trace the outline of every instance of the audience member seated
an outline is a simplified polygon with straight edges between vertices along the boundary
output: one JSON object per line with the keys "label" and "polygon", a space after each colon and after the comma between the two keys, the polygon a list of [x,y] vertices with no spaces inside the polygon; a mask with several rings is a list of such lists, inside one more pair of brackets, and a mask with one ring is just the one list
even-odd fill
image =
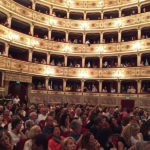
{"label": "audience member seated", "polygon": [[76,143],[74,139],[75,138],[70,137],[66,137],[68,138],[64,139],[62,146],[63,144],[62,149],[63,150],[76,150],[77,148]]}
{"label": "audience member seated", "polygon": [[32,140],[36,135],[41,134],[41,130],[40,126],[36,125],[34,126],[30,129],[28,138],[30,138],[25,142],[24,146],[24,150],[32,150]]}
{"label": "audience member seated", "polygon": [[53,130],[54,124],[54,120],[52,116],[48,115],[45,120],[46,122],[45,123],[45,127],[43,129],[43,134],[47,135],[51,135]]}
{"label": "audience member seated", "polygon": [[32,141],[32,150],[48,150],[48,138],[43,134],[39,134],[35,136]]}
{"label": "audience member seated", "polygon": [[7,131],[3,130],[1,130],[0,133],[0,149],[3,150],[13,150],[14,148],[13,141],[10,135]]}
{"label": "audience member seated", "polygon": [[108,91],[106,85],[102,90],[103,93],[107,93]]}
{"label": "audience member seated", "polygon": [[17,143],[22,139],[26,139],[26,137],[21,130],[22,122],[23,121],[19,118],[15,118],[17,119],[12,120],[12,125],[11,123],[12,127],[12,129],[13,130],[9,131],[9,135],[10,134],[13,141],[14,141],[14,145],[17,146]]}
{"label": "audience member seated", "polygon": [[48,147],[52,150],[61,150],[62,148],[61,144],[63,143],[64,137],[62,136],[60,136],[60,130],[59,126],[54,126],[52,133],[52,137],[48,142]]}
{"label": "audience member seated", "polygon": [[104,149],[100,148],[100,144],[94,137],[92,133],[88,132],[86,133],[84,133],[81,141],[81,150],[102,150]]}
{"label": "audience member seated", "polygon": [[93,83],[92,85],[92,92],[98,92],[98,91],[95,85]]}

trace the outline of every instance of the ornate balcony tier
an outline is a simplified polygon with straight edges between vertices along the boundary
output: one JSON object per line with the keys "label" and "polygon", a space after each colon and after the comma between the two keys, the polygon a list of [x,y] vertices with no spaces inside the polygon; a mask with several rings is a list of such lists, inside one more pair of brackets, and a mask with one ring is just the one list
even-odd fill
{"label": "ornate balcony tier", "polygon": [[[150,12],[144,13],[139,14],[125,17],[113,19],[97,20],[87,20],[89,21],[81,20],[77,20],[65,19],[51,16],[40,13],[27,8],[11,0],[3,0],[5,1],[0,1],[0,5],[1,11],[2,11],[9,16],[10,13],[11,15],[11,16],[27,22],[30,24],[34,23],[34,24],[48,28],[52,28],[64,30],[77,31],[88,31],[92,32],[96,31],[100,32],[109,30],[110,31],[115,29],[116,30],[120,29],[123,30],[127,28],[128,27],[136,28],[141,25],[143,26],[148,24],[150,21]],[[134,0],[130,0],[132,1]]]}
{"label": "ornate balcony tier", "polygon": [[41,0],[36,0],[36,2],[45,4],[49,4],[55,6],[66,8],[75,9],[82,9],[86,10],[97,9],[101,8],[101,9],[118,7],[130,5],[134,4],[138,4],[140,2],[147,1],[149,0],[56,0],[58,1],[52,0],[42,0],[42,3]]}
{"label": "ornate balcony tier", "polygon": [[38,90],[32,90],[30,94],[30,102],[33,103],[41,103],[41,98],[43,101],[43,103],[65,103],[84,104],[98,105],[97,104],[108,106],[117,106],[121,105],[121,99],[125,99],[125,97],[131,97],[129,98],[135,100],[135,106],[137,106],[143,108],[147,108],[149,109],[150,102],[149,99],[150,95],[148,94],[119,94],[103,93],[99,93],[95,94],[91,93],[73,92],[58,92],[54,91]]}
{"label": "ornate balcony tier", "polygon": [[125,53],[135,53],[144,51],[148,52],[150,43],[150,39],[146,39],[134,41],[117,43],[103,44],[92,44],[90,47],[85,44],[74,44],[59,42],[51,41],[38,38],[27,35],[13,30],[4,26],[0,25],[0,39],[13,45],[14,44],[18,45],[19,46],[23,46],[27,49],[28,48],[37,50],[45,53],[49,51],[49,52],[56,53],[70,54],[71,55],[76,54],[81,56],[81,55],[85,56],[90,54],[90,56],[99,55],[115,55]]}
{"label": "ornate balcony tier", "polygon": [[150,68],[150,67],[139,67],[119,68],[102,68],[98,69],[94,68],[80,68],[62,67],[54,66],[38,64],[14,59],[3,56],[0,56],[0,69],[2,70],[14,72],[20,72],[26,74],[32,75],[36,75],[52,77],[70,78],[89,79],[97,79],[95,80],[104,79],[141,79],[145,78],[145,79],[149,78]]}

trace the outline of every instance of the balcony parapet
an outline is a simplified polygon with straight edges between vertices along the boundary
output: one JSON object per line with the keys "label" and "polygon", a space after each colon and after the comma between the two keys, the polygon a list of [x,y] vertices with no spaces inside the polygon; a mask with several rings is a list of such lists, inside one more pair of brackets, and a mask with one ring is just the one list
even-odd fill
{"label": "balcony parapet", "polygon": [[24,46],[26,49],[31,48],[45,53],[49,51],[50,52],[55,53],[72,55],[74,54],[87,56],[90,54],[91,56],[98,55],[100,55],[98,56],[108,54],[115,55],[125,53],[134,53],[146,51],[150,50],[150,46],[149,48],[150,42],[150,38],[146,39],[133,41],[116,43],[102,44],[93,44],[90,46],[89,46],[85,44],[76,44],[59,42],[41,39],[42,38],[37,38],[29,35],[18,32],[4,26],[0,25],[0,40],[3,41],[8,42],[13,45],[14,44],[18,45],[19,46]]}
{"label": "balcony parapet", "polygon": [[[64,30],[68,30],[73,31],[73,30],[78,31],[97,31],[101,32],[102,31],[123,29],[129,27],[134,27],[136,28],[137,26],[144,25],[148,24],[150,21],[150,12],[143,13],[135,15],[118,18],[111,19],[97,20],[87,20],[89,21],[83,20],[77,20],[67,19],[55,17],[48,15],[40,13],[31,9],[25,7],[17,3],[12,0],[3,0],[5,1],[0,1],[0,5],[1,11],[5,11],[3,12],[7,14],[9,13],[14,17],[19,18],[20,20],[28,22],[29,24],[33,23],[39,25],[39,26],[43,26],[47,28],[52,28]],[[134,0],[130,0],[132,1]]]}
{"label": "balcony parapet", "polygon": [[139,80],[137,79],[149,78],[150,67],[149,66],[145,67],[138,67],[118,68],[80,68],[62,67],[54,66],[39,64],[18,60],[11,58],[6,57],[4,56],[0,56],[0,69],[3,70],[10,72],[13,72],[27,74],[32,76],[33,75],[38,75],[42,76],[66,78],[86,79],[93,79],[97,80],[102,79],[110,79],[108,80],[114,79],[112,80],[132,79]]}

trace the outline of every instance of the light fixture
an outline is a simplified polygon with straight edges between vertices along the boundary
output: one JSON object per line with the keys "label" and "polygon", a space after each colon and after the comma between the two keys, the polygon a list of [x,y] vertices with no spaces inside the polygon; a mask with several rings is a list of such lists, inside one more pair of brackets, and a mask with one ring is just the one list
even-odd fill
{"label": "light fixture", "polygon": [[124,75],[122,72],[118,70],[118,71],[115,72],[113,76],[116,78],[122,78]]}
{"label": "light fixture", "polygon": [[31,43],[33,47],[36,46],[40,45],[39,44],[39,42],[35,40],[32,40]]}
{"label": "light fixture", "polygon": [[98,5],[103,6],[104,4],[105,3],[101,0],[98,2]]}
{"label": "light fixture", "polygon": [[65,49],[65,51],[72,51],[72,48],[70,46],[66,46]]}
{"label": "light fixture", "polygon": [[103,46],[99,46],[98,48],[97,46],[97,52],[101,52],[100,53],[104,51],[104,47]]}
{"label": "light fixture", "polygon": [[12,33],[10,33],[10,39],[13,40],[19,40],[19,35]]}
{"label": "light fixture", "polygon": [[137,42],[132,45],[133,49],[140,49],[141,47],[141,43],[139,42]]}
{"label": "light fixture", "polygon": [[50,75],[54,75],[55,74],[55,70],[51,68],[46,68],[45,73],[45,75],[49,76]]}
{"label": "light fixture", "polygon": [[122,21],[121,20],[117,20],[114,22],[115,26],[121,26],[122,25]]}
{"label": "light fixture", "polygon": [[50,21],[50,25],[55,25],[57,22],[57,20],[51,18]]}
{"label": "light fixture", "polygon": [[81,72],[80,70],[78,76],[81,78],[88,78],[89,76],[88,71],[85,70],[81,70]]}
{"label": "light fixture", "polygon": [[69,8],[70,6],[70,5],[74,3],[73,0],[66,0],[66,4]]}
{"label": "light fixture", "polygon": [[82,24],[81,22],[81,29],[85,29],[84,30],[89,28],[89,24],[87,22],[83,22]]}

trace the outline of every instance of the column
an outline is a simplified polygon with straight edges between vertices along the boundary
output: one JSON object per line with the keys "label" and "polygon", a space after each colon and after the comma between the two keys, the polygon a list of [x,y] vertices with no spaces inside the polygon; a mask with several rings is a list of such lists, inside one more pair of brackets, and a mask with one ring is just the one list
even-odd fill
{"label": "column", "polygon": [[31,23],[30,26],[30,32],[33,37],[34,34],[34,24]]}
{"label": "column", "polygon": [[63,90],[65,93],[66,89],[66,79],[63,79]]}
{"label": "column", "polygon": [[85,56],[83,56],[82,59],[82,67],[85,67]]}
{"label": "column", "polygon": [[86,35],[84,31],[83,36],[83,44],[85,44],[86,40]]}
{"label": "column", "polygon": [[5,72],[2,72],[2,81],[1,86],[4,87],[5,74]]}
{"label": "column", "polygon": [[121,91],[121,80],[118,80],[117,85],[118,83],[118,91],[116,92],[120,93]]}
{"label": "column", "polygon": [[9,26],[10,28],[11,26],[12,16],[13,15],[9,14],[7,19]]}
{"label": "column", "polygon": [[48,51],[47,56],[47,64],[50,64],[50,53]]}
{"label": "column", "polygon": [[51,4],[50,9],[50,14],[52,17],[53,10],[53,6]]}
{"label": "column", "polygon": [[68,31],[66,31],[66,42],[68,42],[68,38],[69,36]]}
{"label": "column", "polygon": [[35,0],[32,0],[32,9],[35,10],[36,3]]}
{"label": "column", "polygon": [[29,49],[29,54],[28,61],[31,62],[32,62],[32,58],[33,50],[31,49]]}
{"label": "column", "polygon": [[100,56],[100,65],[99,65],[101,69],[103,65],[103,64],[102,60],[103,62],[103,56]]}
{"label": "column", "polygon": [[86,20],[86,11],[84,11],[84,20]]}
{"label": "column", "polygon": [[119,19],[122,15],[122,11],[123,10],[119,9]]}
{"label": "column", "polygon": [[121,30],[119,30],[118,33],[118,42],[121,42]]}
{"label": "column", "polygon": [[45,86],[48,91],[49,78],[50,77],[46,77],[45,80]]}
{"label": "column", "polygon": [[67,55],[63,56],[65,57],[65,66],[67,66]]}
{"label": "column", "polygon": [[139,4],[138,7],[138,14],[141,13],[141,8]]}
{"label": "column", "polygon": [[5,96],[9,94],[8,93],[9,85],[10,81],[5,81],[4,87],[5,89]]}
{"label": "column", "polygon": [[141,66],[141,54],[139,52],[137,55],[137,66]]}
{"label": "column", "polygon": [[85,82],[82,78],[81,83],[81,92],[84,92],[84,82]]}
{"label": "column", "polygon": [[32,83],[28,83],[28,89],[26,90],[28,90],[27,94],[28,92],[29,101],[28,101],[30,104],[31,100],[30,102],[31,97],[30,99],[30,94],[32,90]]}
{"label": "column", "polygon": [[101,19],[105,18],[104,17],[104,12],[101,12]]}
{"label": "column", "polygon": [[51,32],[52,32],[50,27],[49,29],[48,27],[48,39],[51,40]]}
{"label": "column", "polygon": [[141,28],[139,26],[138,31],[138,40],[142,39],[141,38]]}
{"label": "column", "polygon": [[121,67],[121,55],[118,55],[118,67]]}
{"label": "column", "polygon": [[99,92],[102,93],[102,80],[99,80]]}
{"label": "column", "polygon": [[5,43],[5,56],[8,56],[9,52],[9,47],[11,46],[7,43]]}
{"label": "column", "polygon": [[69,15],[70,13],[68,9],[67,14],[67,19],[69,19]]}
{"label": "column", "polygon": [[100,35],[100,43],[103,43],[103,32],[101,32]]}
{"label": "column", "polygon": [[141,80],[137,80],[137,93],[141,93]]}

